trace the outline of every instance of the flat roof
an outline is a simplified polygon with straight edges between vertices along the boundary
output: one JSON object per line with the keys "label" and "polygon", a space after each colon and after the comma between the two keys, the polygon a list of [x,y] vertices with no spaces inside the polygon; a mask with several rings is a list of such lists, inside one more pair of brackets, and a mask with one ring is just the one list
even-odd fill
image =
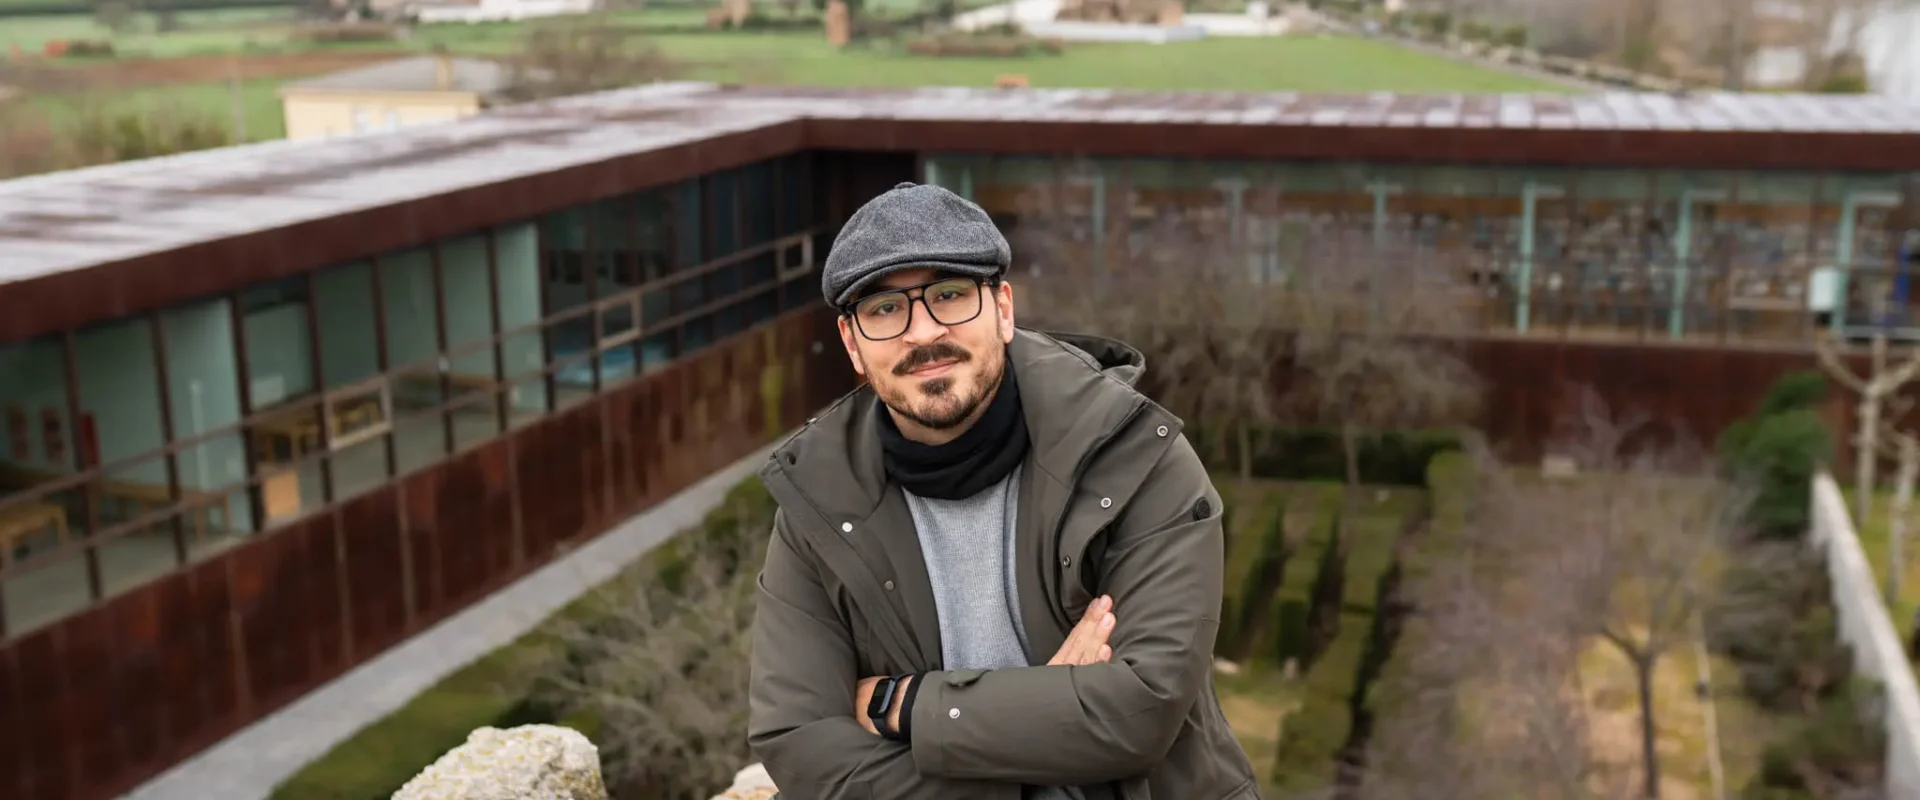
{"label": "flat roof", "polygon": [[[406,92],[468,92],[481,95],[492,95],[508,88],[513,80],[512,66],[491,60],[446,56],[429,56],[403,58],[342,71],[286,84],[283,88],[292,90]],[[449,85],[440,86],[440,74],[444,63]]]}
{"label": "flat roof", "polygon": [[[1327,94],[953,88],[873,89],[732,86],[685,82],[664,83],[499,109],[455,122],[325,140],[277,141],[0,181],[0,342],[59,327],[20,322],[21,314],[66,320],[105,318],[151,306],[149,296],[192,297],[262,279],[250,261],[273,260],[284,275],[563,207],[801,149],[1289,159],[1346,159],[1412,162],[1772,169],[1920,170],[1920,103],[1884,97],[1835,95],[1598,93],[1585,95]],[[114,264],[140,270],[119,275],[113,290],[77,294],[53,279]],[[357,227],[319,226],[353,217]]]}

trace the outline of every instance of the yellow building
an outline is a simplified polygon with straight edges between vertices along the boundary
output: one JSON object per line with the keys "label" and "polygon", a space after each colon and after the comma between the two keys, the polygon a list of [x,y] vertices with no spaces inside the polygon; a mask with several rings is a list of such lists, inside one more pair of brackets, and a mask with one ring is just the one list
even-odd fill
{"label": "yellow building", "polygon": [[379,131],[426,123],[449,121],[472,115],[499,102],[513,80],[511,67],[492,61],[444,56],[421,56],[377,64],[286,85],[280,89],[287,138],[297,140]]}

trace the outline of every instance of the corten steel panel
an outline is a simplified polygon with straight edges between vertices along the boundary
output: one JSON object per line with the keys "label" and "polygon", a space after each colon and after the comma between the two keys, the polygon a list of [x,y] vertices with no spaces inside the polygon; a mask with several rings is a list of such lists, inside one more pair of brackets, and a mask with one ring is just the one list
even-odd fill
{"label": "corten steel panel", "polygon": [[1727,425],[1752,411],[1758,398],[1781,376],[1812,363],[1805,352],[1597,342],[1484,339],[1468,343],[1464,356],[1485,382],[1486,395],[1480,426],[1503,456],[1519,461],[1533,461],[1568,433],[1569,417],[1577,412],[1575,388],[1591,386],[1613,414],[1643,412],[1659,433],[1646,443],[1670,444],[1682,434],[1703,447],[1710,447]]}
{"label": "corten steel panel", "polygon": [[28,788],[25,784],[28,778],[27,772],[31,767],[25,752],[29,731],[18,724],[17,712],[26,702],[26,690],[19,682],[13,654],[9,649],[0,649],[0,796],[25,797]]}
{"label": "corten steel panel", "polygon": [[602,462],[597,423],[599,409],[589,401],[551,416],[524,430],[515,448],[528,561],[532,565],[544,563],[552,556],[556,545],[587,533],[597,514],[593,506],[599,500],[598,492],[588,485],[599,474],[594,464]]}
{"label": "corten steel panel", "polygon": [[610,498],[616,516],[627,516],[636,512],[648,502],[645,493],[643,469],[642,437],[636,436],[637,422],[644,418],[646,384],[643,379],[626,383],[606,393],[603,400],[606,410],[606,420],[609,444]]}
{"label": "corten steel panel", "polygon": [[[163,580],[139,588],[115,598],[105,606],[111,625],[112,668],[108,701],[121,747],[121,760],[127,770],[142,773],[151,772],[162,765],[156,761],[162,752],[162,714],[166,692],[163,655],[160,648],[162,618],[168,616],[162,606],[169,600],[163,589],[170,581]],[[175,595],[174,602],[183,602],[185,598]]]}
{"label": "corten steel panel", "polygon": [[351,500],[338,510],[344,543],[348,615],[352,659],[363,661],[402,639],[409,631],[406,593],[405,542],[401,534],[398,485],[389,485]]}
{"label": "corten steel panel", "polygon": [[400,493],[407,549],[411,557],[408,570],[414,590],[411,621],[415,630],[431,626],[450,611],[440,579],[443,554],[440,547],[441,523],[439,518],[447,473],[458,465],[458,460],[416,472],[402,481]]}
{"label": "corten steel panel", "polygon": [[119,751],[119,738],[113,706],[113,627],[109,606],[98,606],[60,623],[63,639],[60,664],[66,675],[64,711],[73,729],[81,733],[77,741],[79,777],[84,784],[116,784],[123,780],[124,761]]}
{"label": "corten steel panel", "polygon": [[507,479],[507,444],[503,439],[469,452],[447,468],[438,503],[439,586],[444,603],[455,610],[472,602],[510,576],[512,571],[511,548],[511,488]]}
{"label": "corten steel panel", "polygon": [[61,654],[62,624],[56,624],[13,642],[9,648],[19,687],[18,704],[0,708],[0,721],[16,735],[22,793],[14,796],[59,800],[76,797],[83,782],[76,754],[82,738],[93,733],[79,729],[64,709],[68,674]]}
{"label": "corten steel panel", "polygon": [[323,654],[343,640],[342,621],[337,612],[339,573],[331,542],[336,521],[330,512],[306,518],[231,551],[228,557],[235,587],[235,609],[241,631],[252,714],[259,715],[275,709],[336,674],[342,662],[323,663]]}

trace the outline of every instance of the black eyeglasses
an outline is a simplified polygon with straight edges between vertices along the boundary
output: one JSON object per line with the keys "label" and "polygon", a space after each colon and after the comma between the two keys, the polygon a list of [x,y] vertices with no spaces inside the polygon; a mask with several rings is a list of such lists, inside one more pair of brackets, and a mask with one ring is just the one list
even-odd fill
{"label": "black eyeglasses", "polygon": [[946,326],[962,325],[975,319],[984,307],[981,280],[969,277],[940,278],[920,285],[884,291],[861,298],[842,312],[852,317],[859,332],[869,340],[882,341],[900,337],[910,328],[915,301],[924,306],[935,321]]}

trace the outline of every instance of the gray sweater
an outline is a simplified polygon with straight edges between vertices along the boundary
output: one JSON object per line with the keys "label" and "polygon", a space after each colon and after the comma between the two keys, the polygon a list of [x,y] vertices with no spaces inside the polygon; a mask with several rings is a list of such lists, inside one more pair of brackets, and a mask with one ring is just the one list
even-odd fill
{"label": "gray sweater", "polygon": [[[1016,517],[1020,468],[1015,468],[1006,479],[968,498],[957,500],[931,499],[905,493],[931,582],[939,620],[943,661],[946,669],[1005,669],[1027,667],[1025,632],[1018,611],[1014,527]],[[1029,800],[1081,800],[1081,792],[1067,787],[1026,787],[1022,794]]]}

